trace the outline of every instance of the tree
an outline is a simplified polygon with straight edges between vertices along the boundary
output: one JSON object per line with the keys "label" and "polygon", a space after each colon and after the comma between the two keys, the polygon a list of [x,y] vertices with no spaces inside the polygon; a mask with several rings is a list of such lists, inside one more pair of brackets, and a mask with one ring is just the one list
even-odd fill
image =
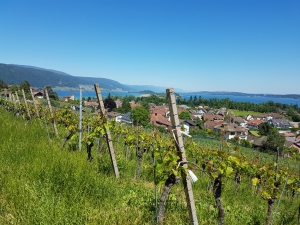
{"label": "tree", "polygon": [[22,83],[21,81],[20,87],[21,91],[23,89],[25,93],[30,93],[30,85],[28,81],[23,81]]}
{"label": "tree", "polygon": [[18,86],[15,84],[14,84],[10,87],[10,91],[13,92],[17,92],[18,90]]}
{"label": "tree", "polygon": [[264,145],[264,148],[267,149],[274,151],[278,151],[277,150],[278,147],[281,151],[282,152],[284,148],[285,141],[285,137],[279,134],[277,128],[273,128],[269,133],[267,136],[267,140]]}
{"label": "tree", "polygon": [[48,94],[49,98],[55,100],[59,100],[59,98],[56,92],[53,91],[51,86],[50,85],[46,85],[48,86],[45,86],[44,91],[44,98],[46,98],[45,89],[47,89]]}
{"label": "tree", "polygon": [[140,125],[145,126],[149,125],[150,119],[150,115],[149,111],[142,106],[137,106],[131,110],[131,114],[130,117],[133,121],[133,124],[136,125]]}
{"label": "tree", "polygon": [[130,101],[123,101],[122,106],[123,107],[115,108],[113,111],[125,114],[126,113],[131,111],[131,106],[129,102]]}
{"label": "tree", "polygon": [[189,113],[189,112],[186,111],[182,111],[178,116],[179,118],[184,120],[185,119],[190,119],[191,117]]}
{"label": "tree", "polygon": [[7,88],[7,84],[5,83],[4,82],[1,78],[0,80],[0,89],[2,89]]}
{"label": "tree", "polygon": [[267,136],[274,127],[273,126],[266,122],[262,123],[258,126],[258,134],[262,136]]}
{"label": "tree", "polygon": [[122,104],[122,107],[125,113],[129,112],[130,110],[131,112],[131,106],[129,102],[128,101],[124,101]]}
{"label": "tree", "polygon": [[106,110],[107,108],[108,113],[109,112],[116,108],[116,104],[114,100],[110,97],[110,93],[108,96],[104,101],[104,106]]}

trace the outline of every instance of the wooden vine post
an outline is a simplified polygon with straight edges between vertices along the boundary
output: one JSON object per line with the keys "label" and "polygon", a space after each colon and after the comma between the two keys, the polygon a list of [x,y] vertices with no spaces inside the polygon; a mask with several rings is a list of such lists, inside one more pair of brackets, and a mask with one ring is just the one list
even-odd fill
{"label": "wooden vine post", "polygon": [[18,94],[17,90],[15,93],[16,93],[16,98],[20,107],[20,104],[21,106]]}
{"label": "wooden vine post", "polygon": [[48,105],[50,111],[50,115],[52,118],[52,122],[53,126],[56,136],[58,136],[58,132],[56,124],[54,118],[54,116],[51,104],[49,97],[48,92],[46,88],[44,88],[45,92]]}
{"label": "wooden vine post", "polygon": [[36,103],[35,100],[31,87],[30,90],[32,98],[36,112],[37,117],[40,118],[38,108]]}
{"label": "wooden vine post", "polygon": [[[115,156],[113,144],[111,139],[111,135],[109,129],[104,128],[105,130],[107,145],[109,149],[111,161],[112,163],[116,178],[119,178],[119,173]],[[100,110],[100,115],[104,120],[106,123],[107,118],[102,97],[100,88],[99,84],[94,84],[94,86],[98,101]]]}
{"label": "wooden vine post", "polygon": [[[184,166],[187,170],[188,169],[186,157],[184,147],[183,140],[180,129],[177,109],[175,96],[173,88],[169,88],[165,90],[167,95],[169,105],[171,122],[172,124],[172,129],[175,135],[176,141],[177,141],[176,145],[178,150],[178,156],[180,157],[180,161],[183,162],[183,168]],[[184,186],[185,193],[186,197],[186,200],[192,225],[198,225],[198,221],[197,217],[195,204],[191,181],[189,176],[183,171],[181,174]]]}
{"label": "wooden vine post", "polygon": [[16,109],[16,101],[14,95],[15,94],[12,94],[12,99],[15,107]]}
{"label": "wooden vine post", "polygon": [[24,100],[27,112],[27,115],[29,119],[31,118],[28,106],[25,94],[24,89],[22,89],[23,98]]}

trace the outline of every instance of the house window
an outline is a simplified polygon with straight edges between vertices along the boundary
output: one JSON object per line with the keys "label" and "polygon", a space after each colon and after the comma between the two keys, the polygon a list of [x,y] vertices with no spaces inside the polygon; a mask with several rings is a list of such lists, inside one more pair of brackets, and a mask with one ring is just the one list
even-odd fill
{"label": "house window", "polygon": [[230,132],[230,135],[235,135],[235,132]]}

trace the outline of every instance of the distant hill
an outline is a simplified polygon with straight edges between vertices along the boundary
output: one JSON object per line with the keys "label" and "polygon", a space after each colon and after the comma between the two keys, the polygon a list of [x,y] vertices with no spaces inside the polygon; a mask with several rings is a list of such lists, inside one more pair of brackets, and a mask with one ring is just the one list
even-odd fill
{"label": "distant hill", "polygon": [[[150,85],[131,85],[127,84],[126,86],[130,87],[133,90],[142,91],[146,90],[150,90],[156,93],[165,93],[167,87],[156,86]],[[177,88],[175,88],[176,92],[185,92],[187,91]]]}
{"label": "distant hill", "polygon": [[[18,85],[25,80],[29,82],[33,87],[42,88],[47,85],[51,85],[53,89],[58,90],[64,90],[79,89],[80,85],[87,89],[94,89],[93,85],[96,83],[99,83],[100,87],[105,90],[110,91],[120,91],[137,92],[141,91],[148,90],[152,91],[156,93],[165,93],[167,87],[160,87],[149,85],[132,85],[122,84],[114,80],[103,78],[87,77],[83,77],[73,76],[69,74],[51,69],[47,69],[31,66],[26,65],[6,64],[0,63],[0,77],[5,83],[10,84],[16,84]],[[184,92],[183,90],[175,88],[178,91]]]}
{"label": "distant hill", "polygon": [[73,76],[62,72],[53,70],[40,68],[31,66],[27,66],[10,64],[4,64],[0,63],[0,77],[5,83],[10,84],[19,84],[23,81],[28,81],[33,87],[42,88],[46,85],[50,85],[54,88],[59,89],[74,89],[79,88],[79,85],[88,86],[92,88],[94,83],[99,83],[101,88],[108,90],[128,91],[132,90],[127,86],[113,80],[104,78],[80,77]]}
{"label": "distant hill", "polygon": [[[239,96],[256,97],[264,97],[281,98],[285,98],[300,99],[300,95],[298,94],[256,94],[237,92],[219,91],[212,92],[210,91],[202,91],[198,92],[187,92],[183,93],[186,95],[190,95],[191,96],[204,94],[219,95],[226,95]],[[179,94],[183,94],[181,93],[179,92]]]}

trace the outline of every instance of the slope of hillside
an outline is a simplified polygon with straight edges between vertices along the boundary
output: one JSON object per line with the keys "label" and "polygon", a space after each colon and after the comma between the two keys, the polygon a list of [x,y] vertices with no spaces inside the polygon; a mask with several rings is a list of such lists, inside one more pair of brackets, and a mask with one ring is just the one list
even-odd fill
{"label": "slope of hillside", "polygon": [[91,85],[91,86],[95,83],[99,83],[102,89],[110,90],[129,91],[134,90],[129,87],[118,82],[110,79],[104,78],[80,77],[73,76],[65,73],[53,70],[21,65],[5,64],[0,63],[0,77],[5,83],[10,84],[19,84],[23,81],[28,81],[32,86],[40,88],[46,85],[50,85],[57,88],[77,88],[81,85]]}

